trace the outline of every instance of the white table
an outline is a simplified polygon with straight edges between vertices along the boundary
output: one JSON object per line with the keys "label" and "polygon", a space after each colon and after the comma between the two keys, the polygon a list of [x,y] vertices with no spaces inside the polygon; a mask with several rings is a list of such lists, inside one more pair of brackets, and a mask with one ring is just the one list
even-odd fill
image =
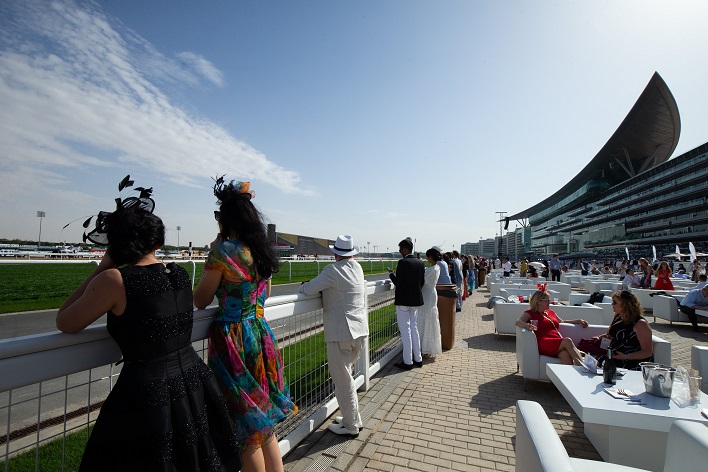
{"label": "white table", "polygon": [[708,425],[708,420],[700,415],[701,407],[708,408],[708,395],[701,393],[701,405],[681,407],[672,399],[653,396],[645,392],[641,371],[630,371],[618,379],[615,387],[626,389],[639,396],[646,405],[637,405],[621,399],[614,398],[604,391],[605,386],[601,375],[592,375],[583,371],[580,367],[555,364],[547,364],[546,371],[548,376],[583,422],[585,434],[605,461],[655,471],[663,470],[668,432],[673,421],[677,419],[685,419],[700,422]]}

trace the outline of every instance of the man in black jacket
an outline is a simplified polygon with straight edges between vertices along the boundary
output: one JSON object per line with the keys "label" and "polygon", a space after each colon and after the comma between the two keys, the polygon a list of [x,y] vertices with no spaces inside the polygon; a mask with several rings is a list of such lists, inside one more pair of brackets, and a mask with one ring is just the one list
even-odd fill
{"label": "man in black jacket", "polygon": [[399,242],[399,251],[403,257],[398,263],[395,273],[389,269],[389,275],[395,286],[395,303],[397,320],[403,346],[402,361],[394,364],[398,368],[409,370],[415,366],[422,367],[422,358],[420,346],[420,339],[417,324],[418,307],[423,306],[422,288],[424,284],[424,276],[425,268],[424,263],[413,255],[413,242],[409,237]]}

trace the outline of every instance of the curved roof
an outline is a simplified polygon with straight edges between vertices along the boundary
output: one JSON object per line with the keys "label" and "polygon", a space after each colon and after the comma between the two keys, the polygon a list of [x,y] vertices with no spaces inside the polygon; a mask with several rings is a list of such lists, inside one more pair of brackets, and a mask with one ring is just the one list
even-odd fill
{"label": "curved roof", "polygon": [[667,85],[659,74],[655,72],[646,87],[616,131],[598,153],[579,173],[557,192],[539,203],[523,211],[508,217],[510,220],[527,218],[559,202],[589,182],[596,179],[605,181],[610,185],[615,185],[641,172],[667,161],[677,146],[680,133],[680,119],[677,104]]}

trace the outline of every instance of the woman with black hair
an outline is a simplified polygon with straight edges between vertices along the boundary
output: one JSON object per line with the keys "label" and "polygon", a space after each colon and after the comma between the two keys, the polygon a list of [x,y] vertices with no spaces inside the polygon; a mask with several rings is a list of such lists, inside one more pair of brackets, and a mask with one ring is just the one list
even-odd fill
{"label": "woman with black hair", "polygon": [[278,270],[278,259],[267,237],[262,217],[251,201],[255,194],[250,188],[250,183],[232,181],[227,184],[221,176],[214,186],[214,192],[219,204],[219,210],[214,213],[220,232],[212,244],[205,266],[205,272],[194,293],[195,306],[203,308],[210,304],[216,294],[219,305],[217,316],[210,328],[209,343],[209,364],[218,379],[236,429],[236,436],[243,448],[244,470],[283,471],[283,466],[279,448],[274,432],[275,424],[298,411],[291,398],[283,370],[283,360],[274,335],[264,317],[264,302],[270,291],[271,275]]}
{"label": "woman with black hair", "polygon": [[[85,449],[79,470],[124,471],[147,471],[208,470],[233,471],[241,469],[240,448],[226,410],[226,404],[212,372],[192,348],[191,339],[193,307],[190,279],[186,271],[175,263],[165,265],[156,258],[155,251],[163,246],[165,229],[161,219],[151,213],[155,203],[150,197],[151,189],[140,189],[140,196],[117,201],[119,207],[112,213],[100,212],[96,220],[96,226],[85,238],[95,243],[108,245],[107,252],[98,266],[61,306],[56,317],[57,328],[68,333],[79,332],[107,312],[107,330],[120,347],[124,364],[118,380],[103,405]],[[133,184],[125,178],[118,190]]]}

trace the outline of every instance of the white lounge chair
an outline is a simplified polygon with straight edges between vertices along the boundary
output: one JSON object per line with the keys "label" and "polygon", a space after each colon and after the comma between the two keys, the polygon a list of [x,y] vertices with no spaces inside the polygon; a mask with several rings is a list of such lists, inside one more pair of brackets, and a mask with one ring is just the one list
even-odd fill
{"label": "white lounge chair", "polygon": [[[532,401],[518,400],[516,404],[516,428],[515,459],[517,471],[532,472],[571,472],[576,471],[631,472],[643,471],[641,469],[605,462],[569,457],[553,426],[541,405]],[[669,433],[665,461],[663,465],[663,472],[690,472],[705,471],[708,463],[708,428],[701,423],[685,420],[677,420],[672,423]]]}
{"label": "white lounge chair", "polygon": [[693,345],[691,349],[691,367],[699,372],[699,374],[702,378],[701,389],[703,392],[708,394],[708,346],[703,346]]}
{"label": "white lounge chair", "polygon": [[[525,380],[535,380],[550,381],[546,373],[546,364],[560,364],[560,358],[540,355],[535,333],[524,328],[516,327],[516,354],[518,370]],[[596,336],[607,332],[609,326],[595,325],[589,325],[586,329],[580,325],[561,323],[559,330],[563,337],[570,337],[577,346],[581,339]],[[655,362],[671,366],[671,343],[653,335],[652,337]]]}

